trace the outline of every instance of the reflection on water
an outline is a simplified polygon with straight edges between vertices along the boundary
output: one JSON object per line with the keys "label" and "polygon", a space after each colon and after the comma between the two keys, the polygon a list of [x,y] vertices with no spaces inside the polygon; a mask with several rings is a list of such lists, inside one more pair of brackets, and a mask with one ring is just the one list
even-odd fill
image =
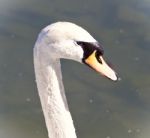
{"label": "reflection on water", "polygon": [[114,1],[96,0],[71,1],[65,0],[60,1],[46,0],[40,1],[34,0],[26,1],[12,0],[11,2],[7,0],[1,0],[0,9],[0,66],[1,64],[0,74],[0,137],[5,138],[46,138],[47,134],[34,79],[32,56],[32,49],[38,33],[45,26],[58,20],[72,21],[84,27],[100,41],[104,45],[106,53],[106,57],[113,61],[121,77],[121,81],[117,83],[113,83],[103,78],[93,71],[82,65],[72,61],[62,60],[62,67],[66,92],[70,108],[72,114],[79,138],[149,138],[150,132],[150,110],[149,106],[150,102],[150,78],[149,74],[150,62],[150,14],[150,1],[146,0],[141,1],[137,0],[112,0]]}

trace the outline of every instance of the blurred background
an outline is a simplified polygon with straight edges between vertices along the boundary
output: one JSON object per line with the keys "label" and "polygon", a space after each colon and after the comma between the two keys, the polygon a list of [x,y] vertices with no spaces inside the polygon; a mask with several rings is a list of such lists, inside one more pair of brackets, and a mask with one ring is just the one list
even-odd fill
{"label": "blurred background", "polygon": [[105,51],[105,58],[112,62],[116,69],[120,77],[120,81],[116,83],[109,81],[87,67],[74,61],[62,60],[62,69],[65,88],[69,105],[77,132],[78,138],[150,138],[150,49],[150,0],[81,0],[23,0],[0,0],[0,138],[48,138],[47,133],[35,82],[33,66],[33,49],[37,36],[41,29],[47,25],[57,21],[68,21],[73,22],[87,29],[99,42],[103,44]]}

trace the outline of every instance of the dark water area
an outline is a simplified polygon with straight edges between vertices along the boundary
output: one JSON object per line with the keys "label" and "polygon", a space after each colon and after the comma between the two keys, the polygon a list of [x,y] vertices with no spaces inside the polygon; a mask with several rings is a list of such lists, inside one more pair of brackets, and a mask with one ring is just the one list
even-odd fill
{"label": "dark water area", "polygon": [[48,138],[47,133],[37,91],[35,82],[33,66],[33,47],[38,34],[42,28],[51,23],[58,21],[68,21],[76,23],[89,31],[99,42],[103,44],[105,51],[105,58],[112,62],[120,77],[120,81],[116,83],[110,81],[104,78],[92,70],[81,64],[72,61],[62,60],[62,67],[64,84],[69,105],[77,132],[78,138],[150,138],[150,49],[150,0],[111,0],[85,0],[81,1],[57,0],[28,0],[24,1],[16,0],[0,0],[0,138]]}

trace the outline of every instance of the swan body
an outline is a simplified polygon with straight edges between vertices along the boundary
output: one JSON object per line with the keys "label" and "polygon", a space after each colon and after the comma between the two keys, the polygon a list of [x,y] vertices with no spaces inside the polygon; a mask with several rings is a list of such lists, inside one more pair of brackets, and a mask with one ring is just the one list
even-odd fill
{"label": "swan body", "polygon": [[61,68],[60,59],[61,58],[71,59],[87,65],[109,78],[115,81],[117,80],[116,74],[107,64],[102,57],[103,53],[103,49],[98,43],[87,31],[80,27],[72,23],[66,22],[58,22],[50,25],[44,28],[39,35],[34,47],[34,64],[37,86],[42,107],[48,132],[49,138],[77,138],[71,115],[69,111],[62,80]]}

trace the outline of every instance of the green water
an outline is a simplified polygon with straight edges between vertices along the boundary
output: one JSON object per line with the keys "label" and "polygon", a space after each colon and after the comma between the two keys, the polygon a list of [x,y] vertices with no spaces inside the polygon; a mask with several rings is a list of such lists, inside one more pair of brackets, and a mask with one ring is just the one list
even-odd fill
{"label": "green water", "polygon": [[74,22],[88,30],[94,37],[104,45],[105,51],[105,57],[112,62],[121,78],[121,81],[114,83],[106,79],[87,67],[78,63],[71,61],[62,60],[62,67],[65,89],[69,105],[77,132],[78,138],[150,138],[150,50],[150,0],[85,0],[81,1],[63,0],[21,0],[0,0],[0,138],[47,138],[47,134],[37,92],[34,76],[32,50],[38,34],[42,28],[51,23],[59,20]]}

